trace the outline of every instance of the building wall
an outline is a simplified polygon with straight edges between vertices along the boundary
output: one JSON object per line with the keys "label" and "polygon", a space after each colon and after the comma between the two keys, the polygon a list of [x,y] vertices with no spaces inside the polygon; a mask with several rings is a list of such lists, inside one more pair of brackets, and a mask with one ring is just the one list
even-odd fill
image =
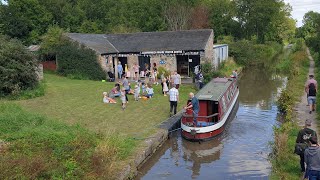
{"label": "building wall", "polygon": [[214,53],[213,46],[214,35],[213,30],[209,38],[205,48],[204,56],[202,58],[201,56],[200,62],[203,63],[207,61],[208,62],[213,62],[214,57]]}
{"label": "building wall", "polygon": [[215,66],[217,69],[220,64],[228,59],[228,54],[229,48],[228,50],[228,45],[224,45],[222,46],[214,47],[214,58],[215,56],[214,61]]}
{"label": "building wall", "polygon": [[[174,55],[170,56],[166,55],[153,55],[152,57],[151,55],[150,62],[152,67],[154,62],[155,63],[156,63],[158,68],[161,67],[163,67],[168,70],[172,72],[177,70],[177,65],[176,56]],[[162,60],[166,63],[164,64],[160,64],[161,59]]]}

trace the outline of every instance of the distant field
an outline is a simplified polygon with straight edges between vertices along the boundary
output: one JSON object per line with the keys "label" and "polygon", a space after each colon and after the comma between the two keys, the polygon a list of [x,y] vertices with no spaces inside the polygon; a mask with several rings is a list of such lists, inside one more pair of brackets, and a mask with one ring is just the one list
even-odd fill
{"label": "distant field", "polygon": [[[31,112],[35,112],[46,115],[50,118],[55,119],[70,124],[78,124],[95,132],[103,134],[108,134],[112,132],[123,135],[127,137],[141,137],[149,135],[154,131],[156,126],[167,118],[169,114],[169,106],[168,97],[164,97],[161,93],[161,85],[154,86],[155,92],[155,96],[150,100],[141,100],[137,102],[133,100],[133,95],[128,95],[129,99],[129,103],[127,107],[124,111],[121,108],[121,103],[119,99],[116,99],[118,103],[116,104],[102,104],[102,92],[107,91],[108,93],[115,83],[107,82],[102,82],[86,80],[74,80],[52,74],[45,74],[45,78],[47,85],[46,96],[28,100],[17,101],[21,105]],[[188,93],[195,90],[189,85],[183,85],[180,89],[180,97],[181,99],[177,109],[182,109],[188,98]]]}

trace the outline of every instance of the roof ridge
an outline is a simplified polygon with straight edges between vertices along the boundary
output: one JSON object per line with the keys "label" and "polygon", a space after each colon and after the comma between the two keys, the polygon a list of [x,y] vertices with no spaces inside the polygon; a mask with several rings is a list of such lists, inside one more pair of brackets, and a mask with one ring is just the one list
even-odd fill
{"label": "roof ridge", "polygon": [[108,33],[104,35],[127,35],[138,34],[142,34],[157,33],[167,33],[182,32],[189,32],[204,31],[213,31],[213,29],[193,29],[189,30],[185,30],[171,31],[154,31],[142,32],[126,33]]}
{"label": "roof ridge", "polygon": [[103,38],[107,39],[106,40],[117,52],[118,54],[120,52],[108,39],[106,35],[103,35]]}

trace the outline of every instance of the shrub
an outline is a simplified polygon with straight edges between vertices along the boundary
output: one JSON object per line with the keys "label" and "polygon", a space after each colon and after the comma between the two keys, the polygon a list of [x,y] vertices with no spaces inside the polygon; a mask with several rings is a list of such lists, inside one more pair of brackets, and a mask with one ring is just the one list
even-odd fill
{"label": "shrub", "polygon": [[4,36],[0,36],[0,96],[15,95],[19,94],[22,90],[31,89],[37,86],[38,83],[36,71],[37,65],[37,61],[33,57],[31,53],[23,46],[21,42],[15,39],[10,39]]}
{"label": "shrub", "polygon": [[58,49],[57,54],[57,58],[58,64],[57,73],[74,79],[84,79],[99,80],[107,78],[105,73],[102,69],[99,63],[98,64],[97,56],[93,50],[86,48],[83,46],[79,46],[78,44],[69,42],[65,42],[64,44],[59,46]]}
{"label": "shrub", "polygon": [[158,79],[160,79],[162,74],[164,73],[165,77],[168,77],[170,75],[170,71],[163,67],[159,67],[158,70],[158,76],[157,74]]}
{"label": "shrub", "polygon": [[304,49],[305,43],[304,39],[300,38],[296,38],[298,39],[295,39],[293,49],[292,47],[293,52],[295,52],[300,51]]}
{"label": "shrub", "polygon": [[220,75],[220,73],[219,72],[214,70],[214,68],[211,63],[206,62],[202,64],[201,65],[201,70],[204,77],[204,84],[209,83],[207,82],[211,81],[211,79],[215,77],[219,77]]}

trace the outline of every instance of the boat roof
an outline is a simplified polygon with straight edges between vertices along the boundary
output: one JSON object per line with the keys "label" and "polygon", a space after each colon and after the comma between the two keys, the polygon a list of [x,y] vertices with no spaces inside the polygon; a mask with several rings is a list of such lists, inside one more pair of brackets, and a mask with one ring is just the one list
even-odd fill
{"label": "boat roof", "polygon": [[199,100],[203,100],[218,101],[223,94],[231,84],[233,80],[232,78],[214,78],[208,83],[195,95]]}

